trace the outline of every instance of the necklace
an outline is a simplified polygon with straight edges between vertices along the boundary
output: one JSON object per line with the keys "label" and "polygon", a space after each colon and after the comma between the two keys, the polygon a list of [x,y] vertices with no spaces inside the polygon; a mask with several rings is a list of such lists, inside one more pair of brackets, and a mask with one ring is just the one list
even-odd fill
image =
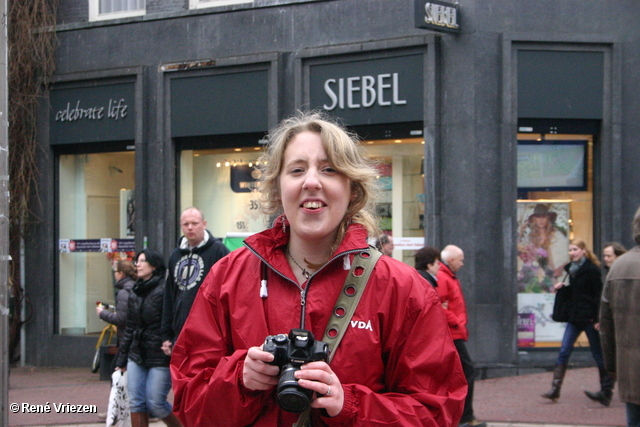
{"label": "necklace", "polygon": [[290,258],[294,263],[294,264],[300,268],[303,276],[308,280],[310,276],[310,273],[304,268],[299,264],[297,262],[291,254],[288,248],[287,249],[287,253]]}

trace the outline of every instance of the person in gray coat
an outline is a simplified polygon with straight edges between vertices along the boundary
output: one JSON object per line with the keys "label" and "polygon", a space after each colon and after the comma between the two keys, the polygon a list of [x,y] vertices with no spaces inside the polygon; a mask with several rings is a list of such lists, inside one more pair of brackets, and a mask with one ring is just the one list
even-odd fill
{"label": "person in gray coat", "polygon": [[[609,271],[603,291],[600,308],[600,333],[606,370],[612,375],[617,378],[620,400],[626,404],[627,423],[629,427],[640,427],[640,269],[640,246],[637,246],[618,258]],[[633,237],[636,243],[640,245],[640,209],[638,209],[632,222]]]}
{"label": "person in gray coat", "polygon": [[129,296],[135,283],[136,277],[135,267],[131,261],[121,260],[117,262],[114,274],[116,282],[114,286],[116,290],[116,297],[115,312],[105,309],[102,304],[98,304],[96,308],[96,312],[100,319],[117,327],[117,345],[120,346],[124,338],[124,332],[126,324],[128,309],[128,302]]}

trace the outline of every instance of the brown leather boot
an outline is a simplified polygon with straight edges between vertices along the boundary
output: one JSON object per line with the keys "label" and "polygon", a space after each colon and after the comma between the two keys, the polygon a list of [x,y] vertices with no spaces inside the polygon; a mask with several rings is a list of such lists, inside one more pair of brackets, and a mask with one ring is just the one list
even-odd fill
{"label": "brown leather boot", "polygon": [[132,412],[131,415],[131,426],[134,427],[148,427],[149,425],[149,414],[146,412]]}
{"label": "brown leather boot", "polygon": [[546,393],[542,394],[541,396],[554,402],[556,402],[560,396],[560,392],[563,380],[566,372],[567,364],[561,364],[555,366],[551,390]]}
{"label": "brown leather boot", "polygon": [[170,415],[162,419],[162,420],[167,426],[172,427],[183,427],[183,426],[178,418],[175,414],[171,413]]}

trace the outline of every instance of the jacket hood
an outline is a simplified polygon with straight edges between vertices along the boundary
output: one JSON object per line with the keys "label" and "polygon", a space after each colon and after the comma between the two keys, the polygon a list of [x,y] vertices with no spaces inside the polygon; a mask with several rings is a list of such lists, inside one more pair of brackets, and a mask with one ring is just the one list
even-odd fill
{"label": "jacket hood", "polygon": [[129,277],[125,276],[117,282],[114,286],[116,289],[120,290],[125,289],[130,290],[134,287],[135,281]]}
{"label": "jacket hood", "polygon": [[446,263],[442,262],[441,261],[440,269],[443,273],[448,275],[453,278],[456,278],[456,275],[452,272],[450,268]]}
{"label": "jacket hood", "polygon": [[[203,241],[196,247],[192,251],[197,253],[202,251],[209,247],[214,243],[215,239],[210,231],[205,229],[205,233]],[[178,242],[178,247],[182,253],[187,253],[191,251],[188,240],[185,236],[181,236]]]}

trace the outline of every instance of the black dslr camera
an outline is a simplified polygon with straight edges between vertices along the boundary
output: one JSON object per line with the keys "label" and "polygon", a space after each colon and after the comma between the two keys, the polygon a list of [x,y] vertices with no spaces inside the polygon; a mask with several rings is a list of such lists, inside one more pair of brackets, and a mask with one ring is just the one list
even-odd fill
{"label": "black dslr camera", "polygon": [[296,413],[302,412],[309,406],[313,391],[299,386],[298,381],[294,375],[301,365],[314,361],[327,361],[329,354],[329,349],[327,344],[321,341],[316,341],[310,331],[302,329],[292,329],[288,335],[282,334],[266,337],[263,350],[274,355],[274,359],[270,364],[278,366],[281,370],[277,388],[277,400],[281,408],[286,411]]}

